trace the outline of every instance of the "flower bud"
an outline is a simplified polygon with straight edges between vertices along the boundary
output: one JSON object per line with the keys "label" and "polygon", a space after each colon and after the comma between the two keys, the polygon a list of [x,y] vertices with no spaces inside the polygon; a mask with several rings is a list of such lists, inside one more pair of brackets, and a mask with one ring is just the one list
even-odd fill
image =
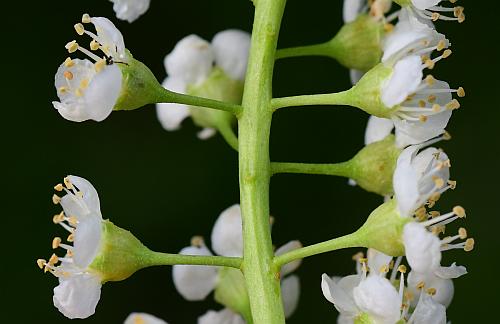
{"label": "flower bud", "polygon": [[251,315],[250,305],[244,277],[241,271],[233,268],[220,268],[219,275],[214,297],[217,302],[227,307],[246,318],[252,318]]}
{"label": "flower bud", "polygon": [[402,150],[395,145],[395,136],[391,134],[382,140],[369,144],[359,151],[351,161],[351,165],[352,169],[351,178],[356,181],[357,185],[368,191],[376,193],[385,196],[393,193],[393,184],[392,180],[398,157]]}
{"label": "flower bud", "polygon": [[365,223],[362,226],[356,233],[361,237],[363,237],[364,245],[365,247],[375,249],[385,254],[393,256],[398,256],[405,255],[405,247],[403,241],[403,230],[404,226],[413,219],[409,217],[403,217],[399,214],[396,200],[393,199],[377,207],[369,216]]}
{"label": "flower bud", "polygon": [[370,69],[379,63],[382,56],[382,49],[381,40],[384,35],[384,23],[380,20],[375,19],[367,14],[361,14],[358,18],[351,22],[345,24],[340,30],[334,38],[327,43],[329,49],[330,55],[347,68],[365,71]]}

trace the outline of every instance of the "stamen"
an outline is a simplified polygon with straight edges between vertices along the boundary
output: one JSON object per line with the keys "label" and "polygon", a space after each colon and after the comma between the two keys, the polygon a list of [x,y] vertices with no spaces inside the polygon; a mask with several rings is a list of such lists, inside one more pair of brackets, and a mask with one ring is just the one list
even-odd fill
{"label": "stamen", "polygon": [[85,23],[89,23],[91,22],[91,18],[89,14],[85,13],[84,15],[83,13],[82,19],[82,23],[87,24]]}
{"label": "stamen", "polygon": [[78,35],[82,36],[84,34],[85,30],[84,25],[83,27],[82,23],[78,23],[74,25],[74,28]]}
{"label": "stamen", "polygon": [[72,188],[73,190],[73,186],[69,178],[67,177],[66,176],[63,180],[66,187],[67,188],[71,190]]}
{"label": "stamen", "polygon": [[446,109],[450,110],[454,110],[460,108],[461,106],[459,102],[457,101],[459,100],[453,99],[452,101],[445,105]]}
{"label": "stamen", "polygon": [[65,67],[69,67],[67,68],[74,66],[74,62],[71,58],[67,57],[64,62]]}
{"label": "stamen", "polygon": [[52,247],[53,249],[57,249],[60,245],[62,240],[61,239],[60,237],[55,237],[52,242]]}
{"label": "stamen", "polygon": [[47,263],[48,262],[44,259],[37,259],[37,261],[36,261],[39,268],[42,269],[44,268]]}
{"label": "stamen", "polygon": [[74,77],[73,73],[69,71],[65,71],[63,74],[64,77],[68,80],[72,80]]}
{"label": "stamen", "polygon": [[61,192],[63,190],[63,186],[62,184],[58,184],[54,186],[54,189],[57,191]]}
{"label": "stamen", "polygon": [[94,64],[94,65],[96,72],[99,72],[103,70],[106,65],[106,61],[105,59],[101,59]]}
{"label": "stamen", "polygon": [[466,217],[466,213],[464,208],[460,206],[457,206],[453,208],[453,213],[457,215],[459,218],[463,218]]}
{"label": "stamen", "polygon": [[95,50],[94,51],[99,49],[100,45],[99,42],[98,42],[94,39],[90,42],[90,46],[91,50]]}
{"label": "stamen", "polygon": [[473,250],[474,248],[475,242],[473,238],[470,238],[465,241],[464,251],[467,252],[469,252]]}
{"label": "stamen", "polygon": [[52,197],[52,202],[57,205],[58,204],[61,202],[61,197],[60,197],[55,194]]}
{"label": "stamen", "polygon": [[191,246],[198,247],[200,248],[201,247],[205,246],[204,240],[202,236],[193,236],[191,239]]}
{"label": "stamen", "polygon": [[463,96],[464,98],[466,94],[464,89],[463,87],[459,87],[457,91],[457,95],[462,98]]}
{"label": "stamen", "polygon": [[71,243],[72,242],[74,241],[74,233],[71,233],[67,238],[66,240]]}
{"label": "stamen", "polygon": [[73,53],[77,51],[79,46],[75,39],[65,45],[66,50],[67,49],[69,53]]}
{"label": "stamen", "polygon": [[428,288],[426,292],[427,292],[428,295],[432,296],[436,295],[437,290],[434,288]]}
{"label": "stamen", "polygon": [[53,216],[53,221],[56,225],[57,224],[65,220],[64,212],[62,210],[62,212],[58,214]]}

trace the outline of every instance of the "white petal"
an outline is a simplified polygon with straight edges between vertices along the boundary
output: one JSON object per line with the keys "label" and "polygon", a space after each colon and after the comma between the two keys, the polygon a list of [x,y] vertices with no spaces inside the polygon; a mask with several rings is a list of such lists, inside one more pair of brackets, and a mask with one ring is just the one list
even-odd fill
{"label": "white petal", "polygon": [[71,183],[77,188],[80,193],[81,191],[82,198],[85,204],[90,211],[100,214],[100,204],[99,197],[97,191],[91,183],[87,180],[81,177],[70,175],[69,174],[68,178]]}
{"label": "white petal", "polygon": [[[96,74],[92,63],[88,60],[81,60],[75,59],[72,67],[66,68],[63,63],[56,72],[55,81],[56,90],[69,85],[69,89],[63,94],[58,90],[58,96],[62,102],[53,102],[54,106],[63,117],[68,120],[79,122],[91,119],[97,121],[101,121],[108,117],[112,110],[120,94],[121,90],[122,75],[120,69],[115,65],[108,65],[100,72]],[[73,76],[72,80],[68,80],[63,76],[66,71],[71,72]],[[87,89],[80,89],[80,83],[85,79],[88,83]],[[75,93],[79,88],[82,94],[78,97]]]}
{"label": "white petal", "polygon": [[404,217],[411,217],[415,211],[415,209],[419,207],[418,202],[420,198],[420,193],[418,189],[418,181],[420,178],[417,172],[412,166],[412,160],[418,151],[418,146],[411,146],[402,151],[398,159],[396,168],[393,177],[393,185],[395,194],[395,198],[397,201],[400,214]]}
{"label": "white petal", "polygon": [[150,0],[110,0],[114,3],[113,6],[113,10],[115,11],[117,18],[128,21],[130,24],[134,21],[148,10],[150,4]]}
{"label": "white petal", "polygon": [[385,324],[395,324],[400,318],[401,301],[398,293],[389,280],[377,275],[370,275],[364,280],[362,280],[358,286],[354,288],[353,295],[357,306],[363,311],[369,314],[371,318],[373,318],[376,323]]}
{"label": "white petal", "polygon": [[412,222],[405,225],[403,231],[403,240],[405,248],[405,253],[409,264],[413,271],[423,273],[432,272],[440,266],[441,257],[441,253],[440,249],[441,245],[440,239],[430,232],[423,226],[418,223]]}
{"label": "white petal", "polygon": [[392,120],[384,118],[380,118],[375,116],[370,116],[366,129],[365,134],[365,145],[366,145],[382,140],[388,136],[392,131],[394,127],[394,124]]}
{"label": "white petal", "polygon": [[363,12],[367,5],[367,1],[365,0],[344,0],[343,7],[343,17],[344,23],[348,23],[353,21],[357,18],[359,14]]}
{"label": "white petal", "polygon": [[467,269],[463,266],[457,266],[454,262],[451,266],[447,267],[440,267],[433,272],[439,277],[445,279],[454,279],[464,275],[467,274]]}
{"label": "white petal", "polygon": [[446,308],[441,304],[436,302],[430,295],[424,294],[420,300],[409,322],[409,323],[414,324],[446,324]]}
{"label": "white petal", "polygon": [[217,133],[216,129],[208,127],[206,127],[197,133],[197,137],[202,140],[206,140],[212,137]]}
{"label": "white petal", "polygon": [[350,78],[351,82],[353,85],[357,84],[360,79],[364,76],[365,72],[359,70],[351,69],[350,70]]}
{"label": "white petal", "polygon": [[297,307],[299,301],[300,291],[300,283],[299,279],[297,275],[292,275],[285,278],[281,281],[281,291],[284,309],[285,317],[288,318],[293,314]]}
{"label": "white petal", "polygon": [[228,208],[221,213],[214,225],[211,236],[212,248],[218,255],[236,257],[241,257],[243,253],[242,221],[240,205],[236,204]]}
{"label": "white petal", "polygon": [[251,37],[249,33],[240,30],[230,29],[217,33],[212,40],[212,45],[215,55],[215,63],[224,70],[224,72],[234,79],[243,81],[245,77],[250,46]]}
{"label": "white petal", "polygon": [[166,322],[161,319],[150,314],[144,313],[131,313],[126,319],[123,324],[167,324],[167,322]]}
{"label": "white petal", "polygon": [[100,298],[101,284],[100,280],[96,276],[85,274],[72,276],[67,279],[60,279],[60,282],[58,286],[54,288],[53,302],[60,312],[70,319],[81,318],[87,318],[95,313],[95,309]]}
{"label": "white petal", "polygon": [[[300,241],[295,240],[287,243],[276,250],[275,255],[278,256],[284,254],[293,250],[298,249],[302,247],[302,245]],[[283,277],[292,272],[296,270],[300,265],[303,259],[299,259],[284,265],[281,269],[281,276]]]}
{"label": "white petal", "polygon": [[173,77],[180,78],[187,84],[198,84],[204,81],[212,69],[214,60],[214,53],[212,48],[208,42],[196,35],[192,34],[179,41],[171,52],[165,57],[164,64],[168,75]]}
{"label": "white petal", "polygon": [[382,101],[387,107],[391,108],[402,103],[408,96],[416,91],[422,80],[423,76],[423,70],[420,56],[415,55],[399,60],[394,66],[392,75],[391,75],[382,87],[381,92],[382,90],[381,97]]}
{"label": "white petal", "polygon": [[340,313],[337,318],[337,324],[354,324],[354,317]]}
{"label": "white petal", "polygon": [[369,269],[375,273],[379,273],[380,270],[385,266],[389,266],[390,262],[392,261],[393,257],[385,254],[374,249],[370,248],[367,252],[368,265]]}
{"label": "white petal", "polygon": [[[189,106],[183,104],[171,103],[160,103],[156,105],[157,117],[164,129],[169,131],[173,131],[179,129],[182,123],[190,114],[189,110]],[[186,84],[182,78],[171,77],[167,77],[162,84],[163,87],[169,90],[180,93],[185,93],[186,89]]]}
{"label": "white petal", "polygon": [[433,6],[437,5],[441,0],[412,0],[413,5],[418,9],[423,10],[428,9]]}
{"label": "white petal", "polygon": [[353,316],[358,315],[359,311],[354,301],[349,292],[344,290],[340,285],[336,283],[327,275],[323,273],[322,278],[321,286],[323,294],[328,301],[334,304],[335,308],[341,313],[349,316]]}
{"label": "white petal", "polygon": [[[178,291],[186,300],[193,301],[204,300],[213,290],[216,284],[218,271],[217,267],[209,266],[179,265],[174,265],[172,272],[174,285]],[[204,246],[200,247],[190,246],[185,248],[180,251],[180,254],[189,255],[203,255],[208,256],[213,254]]]}
{"label": "white petal", "polygon": [[105,48],[106,54],[110,55],[113,59],[122,61],[126,60],[125,46],[123,36],[113,23],[107,18],[103,17],[92,17],[91,20],[92,24],[95,26],[97,34],[97,41],[101,44],[101,48]]}
{"label": "white petal", "polygon": [[73,256],[74,264],[84,269],[91,264],[98,253],[101,245],[102,229],[102,221],[97,217],[89,217],[79,221],[76,229],[74,233]]}
{"label": "white petal", "polygon": [[429,288],[433,288],[436,289],[436,294],[432,298],[437,302],[447,307],[450,305],[454,295],[454,287],[452,279],[443,279],[431,273],[427,273],[423,274],[413,271],[411,271],[408,276],[408,288],[413,295],[414,295],[414,299],[412,301],[412,306],[416,306],[420,296],[422,290],[417,288],[417,284],[418,285],[423,282],[425,286],[424,291]]}
{"label": "white petal", "polygon": [[225,308],[217,312],[217,311],[210,310],[200,317],[198,319],[198,324],[245,324],[245,322],[241,316],[235,313],[227,308]]}

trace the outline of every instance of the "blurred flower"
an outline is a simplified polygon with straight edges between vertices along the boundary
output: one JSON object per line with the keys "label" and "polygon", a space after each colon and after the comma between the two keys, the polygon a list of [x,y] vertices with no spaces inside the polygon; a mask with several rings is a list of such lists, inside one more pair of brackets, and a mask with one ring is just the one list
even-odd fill
{"label": "blurred flower", "polygon": [[[85,29],[81,22],[74,25],[76,31],[79,35],[88,34],[92,39],[89,50],[81,46],[75,41],[70,42],[65,46],[69,53],[80,51],[91,59],[75,59],[67,58],[59,68],[55,76],[55,85],[60,102],[54,101],[53,105],[64,118],[73,121],[79,122],[91,119],[98,121],[102,121],[112,112],[113,108],[119,97],[122,86],[122,74],[119,67],[114,63],[118,62],[126,64],[127,58],[123,37],[119,30],[115,27],[111,21],[103,17],[91,17],[85,13],[82,18],[83,23],[92,23],[95,27],[97,35]],[[92,51],[102,51],[103,57],[99,56]]]}
{"label": "blurred flower", "polygon": [[126,319],[123,324],[167,324],[166,322],[152,315],[145,313],[131,313]]}
{"label": "blurred flower", "polygon": [[128,21],[130,24],[134,21],[147,11],[149,8],[150,0],[110,0],[113,4],[113,10],[115,11],[117,18]]}
{"label": "blurred flower", "polygon": [[[448,7],[441,6],[438,4],[443,3],[448,1],[445,0],[394,0],[395,2],[400,4],[403,8],[403,10],[408,10],[410,14],[414,15],[420,19],[432,21],[442,20],[447,21],[457,21],[461,24],[465,19],[464,9],[462,6]],[[451,0],[448,2],[454,3],[457,1],[455,0]],[[452,16],[445,15],[451,13]],[[441,13],[447,13],[444,15]]]}

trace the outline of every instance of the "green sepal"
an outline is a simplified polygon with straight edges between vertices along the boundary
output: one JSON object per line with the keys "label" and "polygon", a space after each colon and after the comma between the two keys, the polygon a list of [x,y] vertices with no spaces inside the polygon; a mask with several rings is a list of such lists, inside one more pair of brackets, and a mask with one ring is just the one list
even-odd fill
{"label": "green sepal", "polygon": [[133,110],[145,106],[145,105],[158,102],[165,90],[148,67],[141,62],[133,58],[132,54],[127,49],[127,58],[126,62],[115,62],[122,72],[122,89],[119,97],[113,109],[116,110]]}
{"label": "green sepal", "polygon": [[[201,97],[237,104],[241,103],[243,92],[243,82],[231,79],[222,69],[215,67],[205,81],[199,85],[192,86],[188,86],[187,94],[194,96]],[[190,109],[192,118],[195,124],[201,127],[215,128],[217,129],[227,124],[231,125],[235,122],[235,118],[234,114],[228,112],[212,109],[208,109],[190,106]]]}
{"label": "green sepal", "polygon": [[394,199],[391,200],[381,205],[372,212],[366,221],[358,231],[356,232],[362,239],[364,247],[369,248],[373,248],[385,254],[393,256],[400,256],[405,255],[405,250],[402,237],[403,237],[403,229],[406,224],[412,221],[411,217],[401,217],[397,208],[397,201]]}
{"label": "green sepal", "polygon": [[369,315],[370,314],[365,313],[361,313],[361,314],[355,317],[354,320],[354,324],[375,324],[375,323]]}
{"label": "green sepal", "polygon": [[101,245],[97,255],[89,266],[89,270],[98,274],[102,280],[103,283],[107,281],[120,281],[126,279],[138,270],[142,269],[147,265],[151,251],[146,247],[130,232],[115,225],[109,220],[102,221],[102,230]]}
{"label": "green sepal", "polygon": [[384,139],[367,145],[354,156],[350,161],[351,167],[351,171],[350,175],[352,179],[356,181],[357,185],[366,190],[372,192],[385,196],[393,194],[393,183],[392,181],[394,172],[401,149],[395,145],[395,136],[391,134]]}
{"label": "green sepal", "polygon": [[218,280],[215,290],[214,298],[219,303],[242,315],[247,321],[252,319],[249,299],[244,277],[241,271],[236,269],[223,267],[219,269]]}
{"label": "green sepal", "polygon": [[396,3],[402,7],[410,6],[412,4],[411,0],[392,0]]}

